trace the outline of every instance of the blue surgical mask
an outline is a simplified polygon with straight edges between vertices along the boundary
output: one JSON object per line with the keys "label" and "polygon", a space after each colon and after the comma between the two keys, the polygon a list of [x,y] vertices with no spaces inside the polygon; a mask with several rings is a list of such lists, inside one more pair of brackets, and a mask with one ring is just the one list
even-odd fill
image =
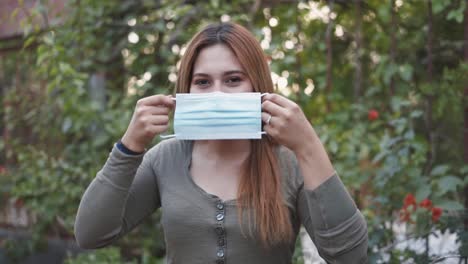
{"label": "blue surgical mask", "polygon": [[174,118],[174,135],[160,136],[163,138],[175,137],[179,139],[190,140],[240,139],[260,139],[265,132],[261,131],[261,93],[227,93],[215,92],[213,93],[193,93],[176,94],[176,108]]}

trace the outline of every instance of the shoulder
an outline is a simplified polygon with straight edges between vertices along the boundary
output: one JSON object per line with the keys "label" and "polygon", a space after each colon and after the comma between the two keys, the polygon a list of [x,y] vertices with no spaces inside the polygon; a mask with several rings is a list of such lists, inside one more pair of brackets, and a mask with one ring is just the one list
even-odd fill
{"label": "shoulder", "polygon": [[190,141],[174,139],[164,140],[155,145],[146,152],[145,158],[153,161],[156,163],[164,163],[170,161],[180,160],[182,158],[188,153],[191,143]]}

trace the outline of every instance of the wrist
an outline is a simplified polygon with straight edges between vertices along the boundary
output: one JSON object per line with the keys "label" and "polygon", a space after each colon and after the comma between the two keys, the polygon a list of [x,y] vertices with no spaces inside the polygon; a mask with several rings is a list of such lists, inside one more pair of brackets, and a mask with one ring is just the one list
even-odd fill
{"label": "wrist", "polygon": [[304,178],[304,183],[306,188],[310,190],[314,190],[332,176],[333,176],[335,172],[334,168],[326,151],[323,145],[318,137],[306,141],[301,148],[299,148],[294,152],[302,171]]}
{"label": "wrist", "polygon": [[316,143],[314,140],[310,141],[309,140],[305,142],[304,142],[299,146],[293,150],[293,151],[298,159],[303,160],[310,158],[314,156],[314,153],[317,153],[317,148]]}
{"label": "wrist", "polygon": [[120,142],[119,149],[126,151],[125,150],[130,153],[137,153],[133,155],[135,155],[142,154],[145,150],[145,146],[143,146],[140,144],[134,143],[130,141],[124,136],[122,139],[117,142],[119,144]]}
{"label": "wrist", "polygon": [[307,134],[309,135],[303,139],[295,148],[291,149],[295,154],[298,158],[305,158],[310,157],[315,153],[321,149],[319,148],[323,148],[323,147],[320,140],[318,136],[313,129],[311,129],[311,133]]}

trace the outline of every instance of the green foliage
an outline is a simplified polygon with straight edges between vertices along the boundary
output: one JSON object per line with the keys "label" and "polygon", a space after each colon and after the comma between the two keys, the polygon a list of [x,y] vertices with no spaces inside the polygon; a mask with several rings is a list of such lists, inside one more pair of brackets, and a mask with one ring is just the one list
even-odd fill
{"label": "green foliage", "polygon": [[[391,246],[396,237],[388,225],[397,221],[403,198],[408,193],[413,193],[418,201],[428,198],[445,210],[437,229],[458,232],[462,246],[461,251],[466,253],[468,237],[462,226],[463,190],[466,186],[468,169],[462,158],[463,90],[468,82],[468,65],[460,60],[463,44],[460,40],[465,1],[432,0],[435,37],[433,54],[434,68],[432,76],[427,76],[427,6],[425,1],[403,1],[396,7],[395,58],[391,56],[392,15],[388,1],[367,0],[362,8],[362,48],[356,51],[356,9],[351,2],[337,1],[333,7],[332,45],[333,49],[332,90],[327,92],[327,48],[325,34],[328,24],[326,1],[299,1],[295,7],[275,1],[257,7],[247,0],[238,0],[228,4],[224,1],[111,1],[73,0],[67,2],[67,13],[61,17],[62,23],[42,32],[29,17],[23,22],[25,38],[23,53],[6,55],[0,64],[6,79],[2,81],[8,89],[3,98],[5,107],[2,113],[10,137],[8,142],[0,141],[1,160],[12,160],[14,165],[8,166],[7,178],[0,174],[0,192],[24,202],[37,219],[33,232],[37,247],[47,235],[71,239],[76,210],[82,193],[104,162],[113,143],[122,136],[130,119],[136,100],[147,95],[172,93],[173,81],[181,53],[193,34],[206,24],[225,18],[246,25],[262,43],[276,77],[286,79],[288,86],[278,88],[278,92],[290,97],[300,105],[324,143],[340,176],[347,185],[368,222],[369,232],[369,253],[372,264],[382,260],[385,253],[390,253],[390,263],[398,263],[405,259],[428,261],[426,257],[410,250],[400,251]],[[68,258],[67,263],[156,263],[164,254],[164,244],[158,214],[154,215],[114,247]],[[357,58],[362,66],[361,92],[355,92]],[[31,15],[40,19],[48,2],[43,0]],[[428,127],[428,101],[432,101],[432,127]],[[105,79],[104,88],[91,83],[96,76]],[[302,263],[299,244],[294,263]],[[369,113],[371,109],[378,112],[378,118],[370,120]],[[434,159],[429,163],[428,152],[434,153]],[[413,235],[421,237],[424,232],[415,231]]]}
{"label": "green foliage", "polygon": [[70,206],[70,203],[78,204],[82,193],[82,187],[75,183],[89,182],[93,178],[92,173],[97,171],[88,171],[84,169],[87,167],[74,166],[61,159],[56,159],[48,156],[46,152],[37,150],[31,147],[27,147],[23,150],[19,149],[21,151],[18,157],[18,166],[16,174],[14,186],[11,192],[20,199],[24,200],[30,209],[34,211],[40,219],[39,224],[34,227],[46,227],[61,228],[64,230],[53,230],[58,232],[67,232],[70,236],[73,229],[74,215],[76,212],[76,207]]}
{"label": "green foliage", "polygon": [[7,239],[4,241],[2,241],[2,247],[4,250],[6,254],[7,259],[13,263],[20,263],[25,257],[30,255],[31,253],[35,251],[33,243],[29,241],[25,241],[12,239]]}
{"label": "green foliage", "polygon": [[[93,263],[100,264],[112,264],[116,263],[129,264],[134,264],[137,262],[131,261],[125,261],[121,256],[119,248],[110,247],[104,249],[95,251],[88,253],[82,254],[75,258],[68,258],[64,264],[89,264]],[[153,263],[158,263],[157,261]]]}

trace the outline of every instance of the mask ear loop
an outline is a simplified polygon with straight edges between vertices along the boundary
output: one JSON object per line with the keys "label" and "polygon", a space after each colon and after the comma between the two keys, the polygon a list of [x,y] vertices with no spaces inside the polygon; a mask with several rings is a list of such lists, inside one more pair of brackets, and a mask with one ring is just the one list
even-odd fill
{"label": "mask ear loop", "polygon": [[[260,134],[263,135],[267,135],[267,132],[265,131],[261,131]],[[263,93],[259,96],[262,97],[266,95],[271,94],[269,93]]]}
{"label": "mask ear loop", "polygon": [[160,138],[165,139],[173,138],[177,135],[173,134],[170,134],[172,135],[159,135]]}

